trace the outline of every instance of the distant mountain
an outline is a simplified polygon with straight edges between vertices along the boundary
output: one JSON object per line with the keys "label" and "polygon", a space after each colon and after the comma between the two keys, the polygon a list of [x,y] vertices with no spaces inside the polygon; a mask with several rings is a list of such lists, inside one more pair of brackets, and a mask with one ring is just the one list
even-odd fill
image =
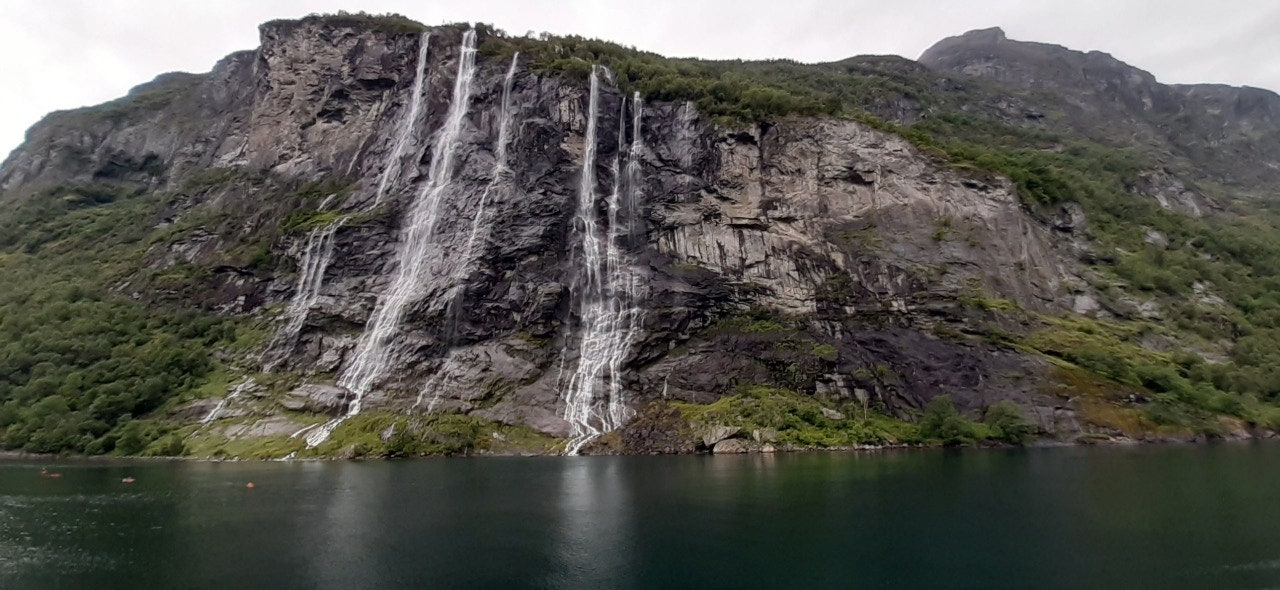
{"label": "distant mountain", "polygon": [[1218,85],[1167,85],[1159,83],[1151,74],[1120,61],[1106,53],[1076,51],[1056,45],[1009,40],[1000,28],[973,31],[940,41],[920,55],[919,62],[940,73],[996,81],[1008,89],[1034,91],[1063,128],[1115,146],[1138,145],[1149,148],[1168,165],[1200,175],[1219,184],[1241,190],[1240,196],[1276,197],[1280,189],[1280,96],[1264,89]]}

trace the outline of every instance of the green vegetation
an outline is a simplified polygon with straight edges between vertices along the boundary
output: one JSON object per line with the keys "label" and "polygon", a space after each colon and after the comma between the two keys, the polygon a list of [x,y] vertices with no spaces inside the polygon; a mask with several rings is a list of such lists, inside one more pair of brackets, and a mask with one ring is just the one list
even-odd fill
{"label": "green vegetation", "polygon": [[868,445],[911,444],[920,441],[917,426],[879,413],[869,413],[863,419],[863,409],[854,403],[842,408],[845,418],[835,419],[824,413],[824,405],[817,399],[793,391],[763,386],[743,386],[734,394],[705,405],[671,402],[684,419],[697,426],[727,425],[740,427],[747,433],[760,429],[776,429],[779,443],[807,447],[829,448]]}
{"label": "green vegetation", "polygon": [[67,111],[54,112],[50,117],[57,117],[63,122],[77,125],[101,123],[116,123],[143,113],[150,113],[164,109],[176,100],[192,93],[203,79],[203,76],[182,72],[174,72],[160,75],[152,82],[135,87],[124,97],[98,105]]}
{"label": "green vegetation", "polygon": [[1099,375],[1119,385],[1144,389],[1152,400],[1145,408],[1150,419],[1157,424],[1199,428],[1216,423],[1219,415],[1234,416],[1253,423],[1268,424],[1275,409],[1248,393],[1232,393],[1242,387],[1238,380],[1250,374],[1241,375],[1225,363],[1209,364],[1197,355],[1185,352],[1166,353],[1153,351],[1141,346],[1141,340],[1155,331],[1151,325],[1143,323],[1125,325],[1104,323],[1083,318],[1055,319],[1048,327],[1030,335],[1024,342],[1028,347]]}
{"label": "green vegetation", "polygon": [[1025,421],[1017,404],[1010,401],[1000,401],[985,408],[982,422],[974,422],[962,416],[955,408],[949,396],[943,395],[934,398],[926,405],[919,421],[920,437],[927,441],[948,446],[971,444],[982,441],[993,441],[1021,445],[1034,438],[1038,432],[1037,428]]}
{"label": "green vegetation", "polygon": [[350,182],[327,178],[305,183],[286,195],[286,199],[307,204],[314,202],[319,203],[329,197],[340,199],[346,195],[354,185]]}
{"label": "green vegetation", "polygon": [[[87,184],[65,185],[47,188],[26,199],[13,203],[0,218],[0,251],[34,254],[47,245],[63,242],[62,251],[68,246],[82,244],[81,237],[86,233],[107,239],[131,237],[117,234],[114,225],[125,215],[124,208],[141,213],[137,197],[142,191],[129,185],[109,183],[91,183]],[[118,202],[119,206],[110,208],[112,214],[104,214],[103,206]]]}
{"label": "green vegetation", "polygon": [[985,409],[982,422],[988,429],[990,438],[1000,441],[1019,445],[1024,444],[1036,436],[1039,430],[1025,420],[1019,407],[1016,403],[1006,400],[990,405]]}
{"label": "green vegetation", "polygon": [[358,224],[368,220],[380,211],[362,213],[357,215],[344,215],[341,211],[319,209],[318,207],[331,197],[337,200],[345,196],[351,189],[353,184],[349,182],[341,182],[329,179],[305,183],[284,197],[286,201],[298,205],[285,217],[281,226],[282,232],[290,234],[305,233],[318,228],[329,226],[344,218],[347,223]]}
{"label": "green vegetation", "polygon": [[305,233],[317,228],[328,227],[344,217],[340,211],[324,210],[306,210],[291,212],[282,225],[282,230],[286,233]]}
{"label": "green vegetation", "polygon": [[713,329],[717,331],[736,332],[746,334],[784,334],[793,331],[794,327],[791,321],[769,310],[762,308],[754,308],[745,313],[729,316],[721,320]]}
{"label": "green vegetation", "polygon": [[[426,28],[423,24],[397,13],[372,14],[363,11],[351,12],[341,10],[336,13],[330,14],[321,14],[313,13],[304,18],[303,23],[310,20],[319,21],[332,26],[374,30],[392,34],[413,34],[425,32]],[[267,22],[264,26],[270,27],[279,26],[289,26],[297,21],[289,19],[281,19]]]}
{"label": "green vegetation", "polygon": [[292,438],[285,434],[281,434],[270,436],[226,438],[212,433],[193,431],[186,439],[186,454],[195,457],[221,459],[278,459],[307,450],[304,437]]}
{"label": "green vegetation", "polygon": [[101,184],[48,189],[24,199],[0,216],[0,225],[5,228],[0,239],[0,448],[52,453],[165,454],[182,449],[163,424],[141,419],[164,405],[170,399],[200,386],[216,365],[209,348],[234,340],[236,330],[231,322],[193,312],[146,307],[107,288],[132,272],[150,231],[149,222],[163,201],[126,185]]}
{"label": "green vegetation", "polygon": [[946,445],[970,444],[980,436],[978,425],[962,417],[952,403],[949,396],[943,395],[932,399],[926,406],[919,422],[920,436],[926,439],[938,441]]}
{"label": "green vegetation", "polygon": [[1016,404],[1006,401],[988,406],[980,423],[964,418],[956,409],[948,396],[937,396],[927,405],[915,424],[877,412],[869,412],[855,402],[833,404],[789,390],[763,386],[743,386],[733,395],[724,397],[710,404],[671,403],[695,429],[713,426],[739,427],[746,437],[763,430],[776,432],[776,443],[803,448],[836,448],[871,445],[965,445],[986,442],[997,442],[1020,445],[1036,437],[1038,429],[1026,422]]}
{"label": "green vegetation", "polygon": [[694,101],[702,113],[723,121],[759,121],[790,114],[814,115],[838,113],[839,101],[824,99],[805,88],[787,85],[780,80],[762,80],[758,73],[775,74],[770,65],[776,63],[786,71],[792,66],[804,67],[794,62],[714,62],[689,59],[673,59],[624,47],[617,44],[575,36],[556,36],[544,34],[536,38],[510,38],[486,35],[480,49],[485,55],[506,57],[517,50],[534,70],[560,73],[576,79],[586,79],[593,65],[604,65],[612,71],[614,82],[625,92],[638,91],[649,100]]}
{"label": "green vegetation", "polygon": [[[205,433],[195,433],[167,414],[183,401],[225,395],[229,382],[219,350],[241,355],[254,353],[269,335],[261,327],[193,308],[207,294],[218,265],[276,273],[279,263],[271,254],[271,245],[286,228],[298,231],[336,219],[337,213],[314,212],[325,198],[344,195],[352,185],[328,179],[294,185],[235,167],[200,170],[182,177],[173,191],[149,191],[150,178],[165,171],[152,159],[113,158],[98,181],[0,194],[0,314],[0,449],[20,449],[31,452],[140,455],[275,456],[278,450],[293,449],[296,440],[218,444]],[[215,211],[198,207],[181,213],[174,222],[162,223],[177,202],[218,192],[241,191],[262,197],[253,213],[267,231],[245,232],[240,202]],[[190,236],[219,235],[228,241],[207,259],[159,261],[151,255]]]}
{"label": "green vegetation", "polygon": [[[525,427],[515,427],[457,414],[442,414],[426,416],[409,416],[376,411],[362,413],[345,421],[334,431],[326,442],[315,448],[307,449],[304,436],[293,438],[285,434],[267,436],[226,438],[194,426],[185,427],[179,434],[187,436],[185,451],[190,456],[216,458],[275,459],[293,455],[299,457],[333,457],[356,458],[460,455],[493,453],[510,454],[543,454],[551,451],[556,441]],[[328,417],[308,414],[291,414],[290,418],[305,424],[322,424]]]}
{"label": "green vegetation", "polygon": [[547,452],[553,440],[524,427],[515,427],[457,414],[435,414],[427,416],[408,416],[368,411],[343,422],[325,443],[305,453],[320,456],[382,457],[439,455],[456,455],[491,452]]}
{"label": "green vegetation", "polygon": [[188,193],[197,194],[209,189],[226,186],[238,180],[261,181],[260,175],[253,174],[241,168],[233,167],[223,167],[219,168],[209,168],[192,171],[184,176],[182,183],[182,190]]}
{"label": "green vegetation", "polygon": [[[1280,426],[1280,206],[1240,200],[1210,179],[1187,187],[1223,204],[1222,214],[1202,218],[1169,211],[1136,191],[1148,173],[1163,171],[1166,156],[1123,137],[1090,140],[1059,125],[1051,108],[1042,128],[1003,123],[983,115],[992,97],[1014,92],[971,80],[943,91],[935,75],[897,58],[857,58],[829,64],[673,59],[582,37],[510,38],[481,25],[481,53],[496,59],[518,51],[533,70],[582,80],[596,63],[610,68],[614,84],[652,100],[691,101],[716,123],[764,131],[779,119],[795,115],[844,117],[903,137],[953,171],[981,183],[1008,177],[1029,212],[1047,218],[1062,204],[1077,203],[1086,213],[1091,280],[1122,320],[1041,317],[975,289],[959,299],[969,312],[1024,319],[1023,329],[985,329],[990,344],[1046,356],[1059,366],[1060,391],[1076,395],[1087,421],[1129,432],[1214,432],[1225,420]],[[335,223],[341,214],[317,209],[326,196],[346,194],[351,185],[328,180],[282,189],[275,180],[229,167],[187,173],[174,192],[191,196],[232,186],[259,194],[261,230],[238,236],[246,210],[187,211],[172,225],[156,230],[177,195],[152,190],[165,171],[158,156],[116,157],[90,171],[90,156],[68,147],[70,161],[83,160],[91,181],[0,195],[0,425],[0,447],[41,452],[279,456],[300,450],[297,440],[275,437],[223,444],[165,421],[164,412],[189,396],[225,392],[227,372],[213,352],[253,350],[265,333],[190,308],[216,265],[180,262],[147,272],[139,264],[147,250],[199,230],[230,238],[215,264],[253,270],[274,270],[270,247],[275,239]],[[751,309],[708,330],[747,341],[780,389],[749,387],[707,406],[679,406],[689,421],[777,429],[782,442],[805,446],[910,443],[965,444],[991,440],[1019,443],[1036,434],[1011,403],[993,404],[978,423],[961,416],[945,397],[933,400],[916,425],[854,408],[836,408],[862,419],[831,419],[816,399],[798,394],[838,361],[839,349],[806,331],[804,320]],[[360,455],[447,454],[546,444],[538,436],[462,417],[407,418],[373,414],[342,425],[325,453],[345,449]],[[51,123],[66,127],[114,122],[165,107],[197,87],[199,76],[167,75],[112,103],[55,115]],[[341,14],[308,18],[396,34],[419,34],[422,25],[399,15]],[[854,255],[882,248],[875,227],[850,227],[828,237]],[[819,288],[819,301],[839,305],[853,288],[848,275],[836,274]],[[919,106],[921,118],[909,124],[891,123],[870,113],[892,113],[903,100]],[[939,217],[932,229],[936,242],[961,240],[949,217]],[[892,375],[888,366],[877,365],[867,378]],[[1015,97],[1033,103],[1044,98],[1024,93]]]}

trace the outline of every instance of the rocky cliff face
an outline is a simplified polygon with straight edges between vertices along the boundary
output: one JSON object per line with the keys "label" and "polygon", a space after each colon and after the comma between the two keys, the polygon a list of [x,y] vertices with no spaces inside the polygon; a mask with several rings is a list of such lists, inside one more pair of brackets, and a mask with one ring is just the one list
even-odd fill
{"label": "rocky cliff face", "polygon": [[[624,159],[638,167],[637,206],[618,260],[643,284],[635,329],[627,332],[617,370],[594,375],[599,401],[614,378],[632,421],[621,430],[622,451],[680,450],[652,420],[664,403],[710,403],[749,385],[769,384],[833,402],[853,400],[904,416],[944,393],[971,414],[1005,398],[1015,400],[1046,431],[1075,432],[1075,405],[1040,386],[1054,368],[1042,358],[965,335],[1024,328],[973,302],[995,301],[1024,311],[1059,315],[1096,298],[1076,260],[1083,220],[1068,207],[1058,222],[1029,215],[1007,180],[955,171],[896,136],[845,119],[791,117],[759,125],[715,125],[688,103],[634,103],[603,76],[594,113],[586,81],[517,64],[510,86],[511,129],[506,166],[496,163],[508,57],[480,53],[465,114],[446,155],[438,141],[457,85],[463,28],[441,27],[419,36],[312,19],[264,25],[260,49],[230,56],[205,75],[167,75],[102,108],[53,114],[38,125],[0,170],[0,187],[11,200],[43,186],[107,179],[140,185],[171,196],[154,221],[169,232],[149,246],[133,274],[112,288],[140,300],[199,306],[278,333],[315,257],[331,250],[295,336],[223,355],[239,387],[227,401],[200,399],[172,411],[194,422],[218,405],[215,429],[228,437],[287,434],[349,412],[358,396],[364,412],[424,414],[423,394],[433,399],[432,411],[528,427],[553,437],[569,437],[574,427],[566,412],[565,377],[583,363],[577,288],[583,278],[582,219],[576,215],[586,167],[598,180],[591,197],[600,226],[613,223],[609,192]],[[1041,80],[982,53],[1009,44],[997,31],[944,42],[921,58],[927,65],[1053,90],[1081,87],[1085,93],[1120,91],[1121,100],[1104,117],[1140,121],[1211,103],[1247,137],[1254,118],[1275,116],[1268,96],[1210,88],[1161,86],[1139,71],[1115,71],[1108,56],[1088,54],[1064,80]],[[386,297],[412,229],[407,214],[424,195],[436,160],[446,156],[453,166],[419,263],[426,269],[386,347],[388,361],[367,393],[339,386],[372,315]],[[428,43],[419,117],[409,119],[420,43]],[[1266,152],[1270,130],[1237,148]],[[591,162],[585,141],[593,119],[598,130]],[[1261,169],[1239,182],[1266,183],[1272,173]],[[162,280],[183,273],[191,279],[175,286]]]}

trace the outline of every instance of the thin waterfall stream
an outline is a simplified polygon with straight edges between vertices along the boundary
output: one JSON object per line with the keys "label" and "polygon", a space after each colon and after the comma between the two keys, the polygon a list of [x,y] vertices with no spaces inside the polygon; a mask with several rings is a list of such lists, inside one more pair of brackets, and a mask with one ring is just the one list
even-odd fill
{"label": "thin waterfall stream", "polygon": [[[513,55],[511,63],[504,79],[500,106],[498,136],[494,150],[495,158],[490,180],[481,194],[464,250],[462,260],[455,269],[452,282],[456,284],[448,309],[448,322],[446,328],[446,343],[452,347],[457,339],[457,324],[463,297],[466,291],[465,276],[480,256],[479,247],[492,227],[488,206],[494,191],[512,188],[512,172],[508,162],[508,147],[514,115],[511,103],[511,94],[519,57],[518,52]],[[423,386],[414,404],[415,408],[421,405],[425,396],[431,394],[431,400],[428,405],[428,413],[432,412],[439,401],[443,380],[455,371],[459,361],[457,348],[451,348],[441,366]]]}
{"label": "thin waterfall stream", "polygon": [[345,413],[310,432],[305,439],[310,448],[327,440],[332,431],[345,420],[360,413],[366,396],[376,382],[386,372],[390,344],[399,329],[408,306],[419,298],[432,270],[429,260],[441,204],[452,185],[460,143],[461,130],[469,106],[475,72],[475,30],[464,32],[450,107],[436,141],[426,182],[407,215],[403,235],[396,257],[397,265],[390,284],[380,298],[357,344],[355,356],[338,381],[338,385],[345,388],[354,395]]}
{"label": "thin waterfall stream", "polygon": [[251,377],[245,379],[235,386],[226,397],[220,400],[214,408],[201,420],[200,424],[203,425],[209,424],[218,419],[229,403],[237,399],[256,384],[255,380]]}
{"label": "thin waterfall stream", "polygon": [[[294,295],[283,315],[285,322],[265,349],[262,357],[263,371],[269,373],[285,359],[297,341],[311,309],[318,300],[325,274],[333,258],[335,234],[350,218],[351,214],[344,214],[328,224],[310,230],[303,248]],[[366,210],[371,210],[380,204],[387,190],[400,175],[403,157],[412,140],[413,132],[417,125],[423,99],[430,34],[424,32],[420,38],[414,77],[409,96],[409,106],[397,129],[392,149],[380,175],[373,202]],[[324,210],[330,199],[326,199],[318,209]]]}
{"label": "thin waterfall stream", "polygon": [[596,206],[596,176],[594,168],[597,151],[599,96],[599,67],[592,68],[581,178],[575,228],[578,235],[580,274],[571,289],[578,303],[577,356],[573,371],[561,393],[564,403],[564,419],[570,423],[571,433],[565,452],[572,456],[597,437],[622,425],[629,417],[623,382],[623,365],[630,351],[631,343],[640,329],[642,313],[637,303],[642,296],[640,278],[633,268],[626,247],[630,240],[638,199],[640,168],[639,158],[644,148],[640,132],[642,108],[638,95],[633,98],[633,140],[624,161],[621,153],[625,135],[625,99],[619,116],[618,151],[612,166],[614,185],[607,201],[608,211],[605,229],[600,228]]}

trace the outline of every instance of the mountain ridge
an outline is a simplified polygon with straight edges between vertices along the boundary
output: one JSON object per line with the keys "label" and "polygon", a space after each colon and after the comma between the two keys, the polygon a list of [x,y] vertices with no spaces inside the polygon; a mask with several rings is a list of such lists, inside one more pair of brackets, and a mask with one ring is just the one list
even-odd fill
{"label": "mountain ridge", "polygon": [[[511,38],[480,24],[469,48],[465,24],[427,28],[398,17],[339,15],[264,24],[261,48],[228,56],[208,74],[160,77],[117,102],[47,116],[0,168],[0,271],[7,273],[5,379],[0,384],[0,444],[27,450],[244,456],[555,452],[585,427],[599,435],[582,441],[589,452],[689,452],[1023,440],[1032,432],[1066,441],[1268,435],[1276,425],[1280,362],[1262,348],[1274,332],[1275,222],[1265,208],[1266,172],[1245,177],[1149,120],[1144,101],[1094,104],[1096,88],[1060,100],[1038,83],[965,74],[974,53],[1014,42],[989,29],[926,61],[860,57],[827,64],[670,59],[578,37]],[[592,317],[582,298],[591,234],[611,249],[602,277],[632,276],[650,289],[602,369],[585,370]],[[407,250],[433,275],[413,295],[388,344],[388,369],[366,393],[337,385]],[[1271,154],[1249,133],[1228,130],[1228,152],[1264,166]],[[561,377],[569,369],[588,379],[586,417],[570,411]],[[442,195],[426,238],[415,238],[407,213],[436,191]],[[279,329],[308,286],[307,272],[319,272],[314,294],[302,298],[300,332],[277,351]],[[333,423],[332,439],[311,449],[298,433]],[[620,398],[629,420],[604,422],[592,416]],[[499,121],[510,104],[514,126],[502,146]],[[74,345],[50,330],[74,330],[94,346]],[[1265,144],[1273,119],[1249,119]],[[598,305],[620,310],[613,282]],[[461,114],[445,120],[456,96],[470,97]],[[1169,93],[1140,79],[1135,96]],[[168,347],[180,355],[134,366]],[[37,330],[16,318],[39,317],[52,328]],[[426,391],[440,411],[417,408]],[[1004,57],[1002,72],[1026,68]]]}
{"label": "mountain ridge", "polygon": [[[1267,190],[1274,194],[1280,168],[1279,136],[1274,132],[1280,119],[1280,94],[1263,89],[1212,84],[1161,85],[1153,75],[1100,51],[1080,52],[1056,45],[1009,40],[1000,29],[977,30],[943,40],[921,54],[920,62],[938,71],[996,80],[1002,83],[1030,90],[1057,93],[1077,109],[1067,114],[1072,128],[1098,139],[1109,139],[1106,127],[1120,125],[1185,158],[1195,160],[1201,168],[1218,175],[1217,182],[1254,191]],[[1230,163],[1239,159],[1263,164],[1255,174]],[[1188,122],[1187,113],[1200,113],[1207,121]]]}

